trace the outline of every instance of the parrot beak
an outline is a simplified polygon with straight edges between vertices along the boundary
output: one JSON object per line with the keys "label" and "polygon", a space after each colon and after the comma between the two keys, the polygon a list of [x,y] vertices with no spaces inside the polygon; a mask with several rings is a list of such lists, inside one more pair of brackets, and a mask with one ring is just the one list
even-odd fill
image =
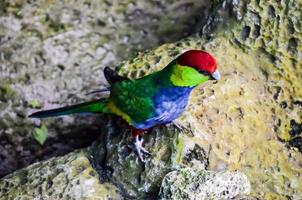
{"label": "parrot beak", "polygon": [[218,70],[215,70],[211,75],[214,80],[218,80],[222,77],[221,76]]}

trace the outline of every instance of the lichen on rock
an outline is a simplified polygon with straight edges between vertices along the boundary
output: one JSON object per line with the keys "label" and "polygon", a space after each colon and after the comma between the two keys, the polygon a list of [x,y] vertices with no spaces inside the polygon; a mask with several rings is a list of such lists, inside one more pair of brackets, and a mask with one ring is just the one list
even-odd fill
{"label": "lichen on rock", "polygon": [[[102,181],[109,181],[119,188],[122,194],[130,198],[156,197],[165,174],[173,170],[183,167],[199,167],[214,171],[227,170],[231,171],[238,170],[245,174],[251,183],[251,195],[260,199],[302,199],[302,177],[301,173],[302,157],[300,145],[302,136],[300,129],[302,117],[301,104],[302,100],[301,61],[301,26],[300,21],[302,13],[301,1],[253,1],[216,1],[206,24],[202,30],[202,37],[197,35],[189,37],[174,43],[165,44],[155,49],[139,54],[134,58],[119,64],[119,73],[132,78],[137,78],[161,69],[181,53],[189,49],[204,49],[214,55],[217,60],[222,77],[218,82],[210,82],[196,88],[191,96],[187,110],[177,122],[188,129],[193,133],[180,133],[172,127],[164,126],[155,127],[145,135],[145,145],[152,155],[144,165],[137,160],[135,155],[127,145],[131,142],[130,133],[122,123],[104,120],[102,138],[96,142],[90,150],[92,163],[99,173]],[[10,56],[9,52],[4,56]]]}
{"label": "lichen on rock", "polygon": [[[239,170],[245,173],[251,182],[251,195],[266,199],[285,199],[289,197],[296,199],[302,198],[302,186],[301,167],[302,155],[299,151],[302,138],[297,127],[301,122],[302,81],[301,76],[301,42],[294,42],[301,40],[301,27],[296,19],[301,19],[301,1],[280,1],[276,2],[266,1],[253,1],[249,3],[242,1],[235,5],[227,1],[219,1],[209,18],[208,26],[203,33],[203,39],[195,36],[183,40],[173,44],[166,44],[150,52],[140,55],[132,61],[123,63],[120,73],[127,74],[131,77],[137,77],[157,70],[164,66],[182,52],[189,49],[205,49],[214,55],[223,78],[216,83],[200,86],[193,91],[187,111],[178,121],[184,126],[189,127],[193,130],[194,140],[200,140],[204,149],[210,148],[209,159],[209,169],[216,170],[224,169]],[[229,10],[236,10],[236,12],[230,14]],[[147,63],[152,63],[153,68]]]}
{"label": "lichen on rock", "polygon": [[118,186],[124,197],[132,199],[148,199],[156,198],[163,178],[169,172],[176,169],[187,166],[196,169],[206,169],[208,164],[207,152],[199,146],[199,141],[194,141],[191,137],[186,134],[182,134],[174,125],[156,127],[146,133],[144,137],[144,143],[151,155],[146,161],[146,163],[142,163],[138,158],[134,151],[133,140],[130,130],[126,124],[114,118],[103,122],[102,136],[90,147],[91,161],[93,165],[100,174],[102,182],[108,180]]}
{"label": "lichen on rock", "polygon": [[217,172],[202,170],[195,170],[191,168],[183,168],[183,169],[171,172],[166,175],[162,183],[159,195],[159,199],[164,200],[169,200],[171,199],[176,200],[180,199],[184,200],[199,199],[197,200],[218,199],[222,200],[225,199],[231,199],[240,195],[244,195],[249,194],[250,190],[250,184],[247,178],[243,173],[237,172]]}
{"label": "lichen on rock", "polygon": [[[122,59],[133,57],[136,52],[155,47],[162,43],[175,41],[199,29],[199,23],[208,12],[211,5],[210,0],[174,1],[135,1],[131,0],[123,1],[68,1],[55,1],[41,0],[30,2],[15,0],[2,0],[0,7],[0,115],[0,136],[3,140],[10,155],[0,153],[6,161],[13,157],[22,161],[6,167],[0,167],[0,177],[16,169],[31,163],[36,159],[40,160],[51,156],[30,157],[36,151],[42,151],[46,148],[36,143],[31,136],[37,126],[44,125],[48,127],[50,140],[58,143],[65,137],[76,138],[82,134],[97,135],[98,125],[96,117],[77,117],[71,116],[58,119],[30,120],[26,117],[39,109],[47,109],[87,101],[101,96],[87,96],[87,92],[108,86],[104,79],[103,70],[105,66],[115,67]],[[77,140],[79,148],[88,144],[84,140]],[[39,102],[39,107],[32,106],[34,101]],[[50,146],[53,142],[49,144],[47,139],[46,145]],[[75,125],[81,123],[81,127]],[[51,151],[57,151],[54,147]]]}
{"label": "lichen on rock", "polygon": [[0,200],[21,199],[104,199],[109,198],[114,200],[123,198],[119,194],[117,188],[113,185],[109,183],[100,184],[98,174],[91,166],[88,157],[87,151],[81,150],[83,151],[76,151],[65,156],[34,164],[27,168],[17,171],[12,174],[7,176],[0,181]]}

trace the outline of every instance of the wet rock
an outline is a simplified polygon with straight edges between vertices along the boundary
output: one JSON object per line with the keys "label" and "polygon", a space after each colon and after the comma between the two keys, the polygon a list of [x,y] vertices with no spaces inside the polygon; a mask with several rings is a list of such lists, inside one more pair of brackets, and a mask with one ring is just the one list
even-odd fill
{"label": "wet rock", "polygon": [[159,195],[159,199],[166,200],[171,199],[176,200],[181,199],[186,200],[197,199],[201,200],[210,199],[231,199],[240,195],[244,195],[249,194],[250,190],[250,184],[247,178],[243,173],[237,172],[217,172],[202,170],[194,170],[190,168],[186,168],[179,170],[168,173],[163,180],[160,191]]}

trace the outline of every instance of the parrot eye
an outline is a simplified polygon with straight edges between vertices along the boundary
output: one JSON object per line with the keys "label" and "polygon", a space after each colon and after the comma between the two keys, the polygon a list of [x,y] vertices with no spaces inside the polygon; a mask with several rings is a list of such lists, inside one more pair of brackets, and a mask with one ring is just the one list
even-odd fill
{"label": "parrot eye", "polygon": [[204,75],[205,76],[210,76],[210,73],[207,72],[202,70],[198,70],[199,72],[200,73]]}
{"label": "parrot eye", "polygon": [[202,75],[207,76],[211,79],[209,80],[215,80],[209,72],[203,70],[199,70],[199,73],[204,74]]}

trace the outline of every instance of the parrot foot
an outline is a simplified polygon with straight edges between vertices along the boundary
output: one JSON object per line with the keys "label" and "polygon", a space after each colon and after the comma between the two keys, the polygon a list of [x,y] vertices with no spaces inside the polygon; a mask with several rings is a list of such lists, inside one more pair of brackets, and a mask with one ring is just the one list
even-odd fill
{"label": "parrot foot", "polygon": [[138,135],[135,138],[134,144],[135,146],[136,153],[137,153],[140,160],[144,163],[146,162],[145,157],[146,155],[147,157],[150,156],[152,155],[143,147],[143,141],[144,141],[142,137]]}
{"label": "parrot foot", "polygon": [[183,131],[187,132],[188,133],[193,134],[193,133],[190,127],[184,125],[176,122],[174,120],[170,125],[174,126],[177,130],[182,132]]}

